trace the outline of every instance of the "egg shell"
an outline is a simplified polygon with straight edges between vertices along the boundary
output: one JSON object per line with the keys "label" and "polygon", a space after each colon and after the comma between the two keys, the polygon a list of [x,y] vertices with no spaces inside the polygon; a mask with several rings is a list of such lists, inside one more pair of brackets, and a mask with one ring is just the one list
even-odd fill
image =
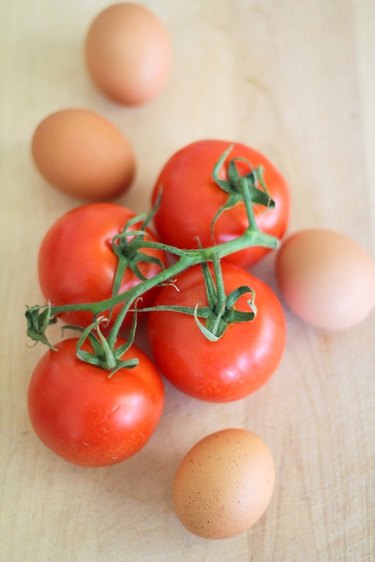
{"label": "egg shell", "polygon": [[238,534],[253,526],[259,519],[267,508],[273,492],[275,476],[274,464],[271,451],[261,438],[248,430],[236,428],[232,428],[219,431],[205,437],[194,446],[181,461],[176,473],[173,486],[173,502],[176,513],[180,520],[187,529],[198,536],[213,539],[221,539]]}
{"label": "egg shell", "polygon": [[111,199],[128,190],[135,175],[135,158],[132,146],[123,134],[110,122],[99,114],[89,110],[72,108],[58,111],[49,115],[39,124],[34,133],[32,141],[32,155],[38,170],[47,181],[59,190],[74,197],[89,200]]}
{"label": "egg shell", "polygon": [[169,35],[165,27],[157,17],[146,7],[138,4],[128,3],[118,3],[108,7],[98,14],[90,26],[85,40],[85,56],[89,73],[93,81],[102,92],[113,100],[126,105],[140,105],[149,101],[159,94],[167,79],[171,63],[171,45]]}
{"label": "egg shell", "polygon": [[375,264],[372,258],[353,240],[342,234],[328,229],[307,229],[294,233],[285,240],[277,254],[275,264],[277,281],[285,302],[295,314],[308,323],[319,328],[335,330],[349,328],[364,319],[371,311],[375,303]]}

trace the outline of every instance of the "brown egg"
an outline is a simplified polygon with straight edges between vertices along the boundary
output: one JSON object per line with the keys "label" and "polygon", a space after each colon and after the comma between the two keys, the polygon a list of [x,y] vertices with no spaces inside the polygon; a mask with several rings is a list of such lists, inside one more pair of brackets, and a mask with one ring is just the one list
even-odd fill
{"label": "brown egg", "polygon": [[370,312],[375,303],[375,265],[373,260],[356,242],[340,233],[323,229],[308,229],[297,232],[286,239],[277,254],[275,263],[277,280],[284,299],[291,310],[303,320],[317,327],[336,330],[350,327],[364,319]]}
{"label": "brown egg", "polygon": [[120,195],[129,188],[135,173],[135,159],[133,150],[129,142],[114,125],[97,113],[82,109],[65,109],[52,114],[45,118],[38,126],[34,133],[32,141],[32,153],[36,166],[45,179],[59,190],[77,198],[92,200],[110,199]]}
{"label": "brown egg", "polygon": [[142,5],[130,3],[120,3],[108,7],[97,15],[90,27],[87,34],[85,46],[86,61],[91,78],[102,92],[117,102],[127,105],[141,105],[151,100],[160,92],[166,81],[169,72],[171,60],[171,46],[169,36],[166,29],[156,16],[148,9]]}
{"label": "brown egg", "polygon": [[230,537],[248,529],[255,524],[265,511],[272,495],[274,484],[274,466],[272,454],[268,447],[257,435],[244,429],[233,428],[219,431],[209,435],[200,441],[189,451],[180,464],[176,473],[173,486],[173,501],[176,514],[187,529],[198,536],[214,539]]}

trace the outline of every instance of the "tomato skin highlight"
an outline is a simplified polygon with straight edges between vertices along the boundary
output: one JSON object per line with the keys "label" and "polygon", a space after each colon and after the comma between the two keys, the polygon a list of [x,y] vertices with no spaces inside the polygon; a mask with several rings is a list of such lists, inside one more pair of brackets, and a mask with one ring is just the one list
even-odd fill
{"label": "tomato skin highlight", "polygon": [[[168,380],[182,391],[198,399],[215,402],[226,402],[240,399],[255,391],[269,379],[276,369],[282,357],[285,346],[285,319],[281,305],[271,289],[264,283],[246,271],[231,264],[223,263],[222,268],[225,289],[227,294],[241,285],[249,285],[256,293],[255,301],[258,311],[255,320],[244,323],[231,324],[217,342],[210,342],[205,338],[196,325],[193,317],[177,312],[150,312],[148,320],[148,336],[155,361]],[[196,266],[182,273],[175,282],[179,292],[172,286],[163,286],[153,305],[176,305],[193,307],[198,303],[204,307],[207,303],[201,268]],[[248,294],[241,297],[234,308],[249,312]]]}
{"label": "tomato skin highlight", "polygon": [[[258,205],[254,209],[258,227],[264,232],[282,238],[288,224],[290,200],[288,187],[284,178],[268,159],[256,150],[239,143],[217,140],[203,140],[187,145],[172,156],[162,169],[154,187],[152,198],[153,205],[161,189],[162,198],[160,207],[154,219],[155,227],[163,242],[185,249],[198,248],[198,241],[205,247],[229,241],[241,235],[248,226],[248,221],[243,202],[239,203],[229,210],[224,212],[217,221],[214,230],[214,241],[211,237],[210,225],[217,211],[227,201],[227,194],[216,185],[212,177],[214,166],[227,148],[232,145],[234,146],[225,163],[225,171],[231,158],[245,157],[254,166],[264,166],[264,178],[270,194],[277,206],[269,211]],[[248,267],[267,254],[270,250],[260,247],[252,247],[227,256],[224,260],[242,267]],[[249,172],[249,167],[239,161],[237,165],[240,173],[244,175]],[[219,179],[226,179],[226,172],[222,171]]]}
{"label": "tomato skin highlight", "polygon": [[[127,222],[136,214],[126,207],[110,203],[93,203],[76,208],[64,215],[54,223],[45,236],[40,247],[38,267],[40,285],[44,297],[54,305],[86,303],[100,301],[111,297],[114,278],[118,260],[111,246],[112,238],[122,230]],[[91,312],[83,311],[73,311],[59,315],[66,323],[86,326],[94,320]],[[127,268],[118,293],[122,293],[142,282]],[[140,263],[139,268],[145,277],[151,278],[161,271],[160,265],[149,263]],[[149,305],[158,290],[153,290],[143,296],[140,307]],[[158,250],[144,249],[144,253],[157,257],[165,264],[164,253]],[[114,308],[112,323],[116,317],[121,305]],[[152,240],[157,239],[151,231],[147,230]],[[130,313],[127,317],[127,324],[130,320]]]}
{"label": "tomato skin highlight", "polygon": [[111,465],[122,461],[133,455],[143,447],[151,436],[161,416],[164,400],[164,389],[160,375],[151,360],[134,345],[123,357],[139,357],[140,363],[132,369],[121,369],[110,378],[108,371],[82,362],[76,356],[76,338],[61,341],[57,346],[58,352],[50,350],[44,355],[36,367],[31,377],[28,393],[28,406],[31,423],[36,433],[45,445],[65,460],[77,465],[95,467]]}

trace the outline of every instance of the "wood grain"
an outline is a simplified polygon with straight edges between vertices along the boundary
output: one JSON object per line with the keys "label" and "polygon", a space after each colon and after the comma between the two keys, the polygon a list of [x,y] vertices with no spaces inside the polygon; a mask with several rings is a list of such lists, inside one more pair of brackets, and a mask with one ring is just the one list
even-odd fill
{"label": "wood grain", "polygon": [[[148,207],[149,194],[159,168],[175,150],[190,141],[208,137],[242,141],[266,153],[289,179],[293,203],[290,230],[311,226],[331,227],[350,235],[375,255],[375,6],[372,0],[308,0],[304,2],[265,0],[145,1],[170,28],[174,47],[174,68],[167,88],[155,102],[138,109],[121,108],[103,98],[89,83],[82,58],[82,40],[89,21],[106,4],[98,0],[57,2],[16,0],[0,3],[0,38],[1,68],[0,95],[1,260],[0,293],[1,298],[0,457],[1,561],[8,562],[219,562],[369,562],[374,560],[374,427],[375,315],[346,333],[325,333],[308,327],[287,312],[288,340],[286,355],[276,375],[265,388],[239,403],[212,405],[189,399],[167,385],[166,411],[154,437],[140,453],[122,465],[97,470],[74,467],[53,456],[34,436],[26,412],[27,381],[43,349],[27,347],[23,314],[25,304],[41,303],[36,264],[39,244],[45,231],[63,212],[81,203],[57,193],[37,175],[30,158],[30,135],[40,119],[55,109],[72,106],[87,107],[99,111],[115,122],[131,140],[138,156],[139,170],[133,190],[120,201],[139,211]],[[247,427],[262,436],[274,452],[277,471],[276,491],[266,515],[251,531],[224,541],[206,541],[186,533],[171,510],[170,483],[180,458],[202,435],[229,426]],[[271,257],[254,270],[274,287]]]}

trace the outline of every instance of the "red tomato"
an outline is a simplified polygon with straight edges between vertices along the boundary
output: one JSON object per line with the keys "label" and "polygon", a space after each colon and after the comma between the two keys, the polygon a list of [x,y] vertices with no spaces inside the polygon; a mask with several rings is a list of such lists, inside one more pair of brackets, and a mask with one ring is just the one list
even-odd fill
{"label": "red tomato", "polygon": [[[247,272],[233,265],[224,263],[222,269],[226,294],[243,285],[251,287],[256,293],[255,302],[258,310],[254,320],[244,323],[230,324],[221,338],[215,342],[211,342],[205,338],[196,325],[193,317],[177,312],[151,312],[148,321],[148,335],[155,361],[168,379],[179,389],[197,398],[209,401],[222,402],[237,400],[253,392],[266,382],[278,366],[285,347],[285,321],[282,308],[277,298],[268,286]],[[200,306],[207,306],[207,301],[201,268],[197,266],[183,272],[175,283],[179,290],[172,286],[164,286],[156,298],[155,305],[176,305],[194,307],[198,302]],[[247,301],[249,297],[248,292],[237,301],[234,309],[249,312]]]}
{"label": "red tomato", "polygon": [[[125,207],[109,203],[96,203],[79,207],[63,215],[50,229],[42,242],[39,254],[39,280],[44,297],[54,305],[58,305],[97,302],[111,297],[114,278],[118,260],[111,246],[112,238],[122,230],[129,219],[134,218],[134,213]],[[85,311],[62,313],[61,318],[66,322],[85,326],[93,321],[92,313]],[[141,282],[128,268],[123,278],[119,291],[120,294]],[[144,276],[148,278],[155,276],[161,269],[159,265],[145,262],[139,264],[139,268]],[[140,306],[147,306],[155,296],[155,291],[144,295]],[[144,249],[144,253],[157,257],[164,263],[163,252]],[[121,305],[115,307],[112,319],[116,317]],[[156,237],[148,231],[153,241]]]}
{"label": "red tomato", "polygon": [[[246,158],[254,167],[261,165],[264,169],[264,179],[276,204],[274,209],[267,210],[259,205],[254,207],[258,227],[265,232],[281,239],[286,229],[289,212],[289,192],[285,180],[267,158],[258,152],[242,144],[215,140],[206,140],[192,143],[174,154],[161,171],[153,192],[153,204],[162,188],[162,201],[154,220],[157,231],[164,242],[181,248],[197,248],[197,238],[204,247],[226,242],[241,235],[248,226],[248,219],[242,201],[222,214],[216,223],[214,231],[215,241],[211,239],[210,225],[217,211],[227,201],[227,194],[216,185],[212,177],[214,166],[228,147],[233,144],[234,146],[223,167],[220,179],[227,179],[226,172],[229,160],[238,157]],[[225,260],[243,267],[247,267],[265,255],[269,250],[259,247],[253,247],[228,256]],[[238,161],[238,170],[242,176],[249,172],[249,167]]]}
{"label": "red tomato", "polygon": [[107,371],[80,361],[76,356],[76,339],[67,339],[57,345],[58,352],[49,350],[42,358],[34,371],[29,385],[28,402],[30,419],[35,431],[41,440],[58,455],[72,463],[85,466],[104,466],[114,464],[126,459],[134,454],[145,445],[156,427],[162,412],[164,397],[163,383],[154,365],[144,353],[134,346],[123,357],[139,357],[139,365],[131,369],[121,369],[110,378]]}

